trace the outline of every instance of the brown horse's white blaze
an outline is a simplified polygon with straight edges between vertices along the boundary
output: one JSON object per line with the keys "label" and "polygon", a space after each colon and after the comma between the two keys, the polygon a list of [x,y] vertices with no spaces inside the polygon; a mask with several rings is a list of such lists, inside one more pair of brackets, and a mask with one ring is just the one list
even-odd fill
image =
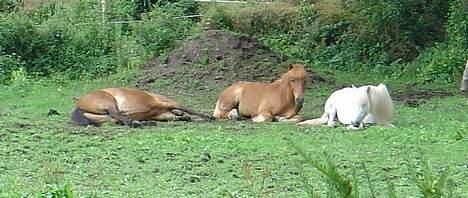
{"label": "brown horse's white blaze", "polygon": [[227,88],[219,95],[213,115],[217,119],[233,119],[239,117],[245,117],[252,118],[253,121],[258,122],[275,120],[284,121],[300,121],[301,117],[297,115],[301,109],[304,101],[304,94],[306,86],[307,77],[307,73],[304,65],[298,64],[290,64],[287,72],[283,74],[281,78],[271,83],[247,82],[240,81],[233,84]]}
{"label": "brown horse's white blaze", "polygon": [[140,90],[125,88],[109,88],[91,92],[77,100],[76,107],[71,116],[72,122],[79,125],[99,125],[106,122],[122,123],[131,126],[137,126],[147,124],[155,124],[155,121],[190,120],[190,117],[184,115],[184,111],[189,114],[198,116],[206,120],[212,119],[211,116],[195,112],[182,106],[175,101],[167,97],[160,95]]}

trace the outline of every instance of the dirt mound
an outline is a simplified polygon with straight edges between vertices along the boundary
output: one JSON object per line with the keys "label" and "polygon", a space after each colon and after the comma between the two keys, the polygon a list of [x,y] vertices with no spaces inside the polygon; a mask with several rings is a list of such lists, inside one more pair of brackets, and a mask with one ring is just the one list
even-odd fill
{"label": "dirt mound", "polygon": [[188,88],[185,90],[202,90],[211,89],[219,87],[223,88],[227,85],[239,80],[269,82],[278,77],[280,72],[285,70],[286,64],[286,57],[276,53],[263,45],[257,40],[253,38],[224,31],[219,31],[211,30],[203,33],[198,37],[188,41],[179,48],[174,50],[165,58],[157,57],[151,60],[143,67],[144,71],[144,75],[137,79],[136,86],[144,88],[152,87],[152,83],[157,82],[166,81],[165,87],[178,88]]}

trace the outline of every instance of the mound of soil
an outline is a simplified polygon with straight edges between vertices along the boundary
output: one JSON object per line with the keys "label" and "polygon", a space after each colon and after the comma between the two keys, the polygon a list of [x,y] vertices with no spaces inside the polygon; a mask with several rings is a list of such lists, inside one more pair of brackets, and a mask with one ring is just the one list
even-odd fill
{"label": "mound of soil", "polygon": [[[168,54],[167,58],[156,57],[143,66],[144,73],[141,77],[137,78],[136,86],[142,88],[150,88],[152,83],[166,80],[169,82],[163,86],[170,88],[189,90],[204,90],[221,89],[234,82],[240,80],[249,81],[270,82],[279,77],[281,72],[285,71],[287,66],[286,57],[274,52],[262,44],[254,38],[229,32],[216,30],[211,30],[203,33],[198,37],[188,41],[179,48],[174,50]],[[325,79],[319,77],[314,73],[310,72],[312,76],[311,80],[321,81]]]}

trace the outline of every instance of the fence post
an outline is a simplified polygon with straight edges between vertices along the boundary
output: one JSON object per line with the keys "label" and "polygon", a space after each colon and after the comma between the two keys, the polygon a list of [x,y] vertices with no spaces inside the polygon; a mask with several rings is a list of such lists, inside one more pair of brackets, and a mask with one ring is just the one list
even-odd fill
{"label": "fence post", "polygon": [[105,0],[100,0],[101,4],[102,20],[103,25],[105,22],[106,24],[106,19],[107,5],[107,1]]}
{"label": "fence post", "polygon": [[462,94],[463,95],[467,96],[468,94],[468,59],[466,62],[465,69],[463,73],[463,75],[461,81],[460,90]]}

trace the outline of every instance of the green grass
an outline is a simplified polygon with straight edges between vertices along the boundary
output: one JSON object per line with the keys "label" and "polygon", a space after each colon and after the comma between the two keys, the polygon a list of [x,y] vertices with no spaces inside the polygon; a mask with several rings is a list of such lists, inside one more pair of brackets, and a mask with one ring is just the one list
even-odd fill
{"label": "green grass", "polygon": [[[162,123],[158,126],[133,129],[124,126],[106,125],[102,127],[76,127],[68,124],[69,114],[74,106],[72,97],[81,95],[91,90],[112,86],[126,86],[125,82],[113,79],[105,79],[92,82],[38,83],[0,87],[0,108],[0,197],[13,197],[21,195],[35,196],[47,189],[49,185],[58,185],[60,189],[68,183],[77,197],[93,195],[100,197],[220,197],[230,195],[241,197],[255,197],[259,187],[266,165],[270,173],[264,182],[264,194],[268,197],[307,197],[301,175],[309,177],[319,194],[326,192],[326,185],[317,171],[305,165],[305,161],[292,146],[291,141],[325,164],[324,152],[336,164],[339,172],[350,175],[355,169],[361,195],[370,195],[368,180],[373,184],[373,190],[379,198],[387,195],[387,178],[392,182],[398,197],[418,197],[422,196],[408,169],[408,162],[419,168],[419,145],[437,173],[450,166],[450,177],[454,182],[454,196],[468,197],[468,171],[466,155],[468,151],[468,99],[456,96],[445,98],[434,98],[415,109],[396,102],[396,128],[373,127],[360,131],[350,131],[343,128],[301,127],[285,123],[262,123],[222,121],[218,122],[174,122]],[[381,78],[352,74],[337,74],[335,85],[310,85],[306,95],[306,101],[302,114],[306,117],[316,117],[320,115],[323,104],[330,91],[343,84],[379,83]],[[216,92],[202,93],[195,96],[187,96],[175,93],[170,95],[189,106],[202,111],[212,111],[216,98]],[[391,92],[402,88],[405,83],[401,80],[386,80]],[[250,174],[257,185],[254,189],[244,177],[246,160],[249,165]],[[456,86],[438,85],[428,85],[423,88],[440,89],[456,92]],[[51,107],[62,114],[57,116],[46,116]],[[367,168],[369,179],[362,167],[363,162]]]}

